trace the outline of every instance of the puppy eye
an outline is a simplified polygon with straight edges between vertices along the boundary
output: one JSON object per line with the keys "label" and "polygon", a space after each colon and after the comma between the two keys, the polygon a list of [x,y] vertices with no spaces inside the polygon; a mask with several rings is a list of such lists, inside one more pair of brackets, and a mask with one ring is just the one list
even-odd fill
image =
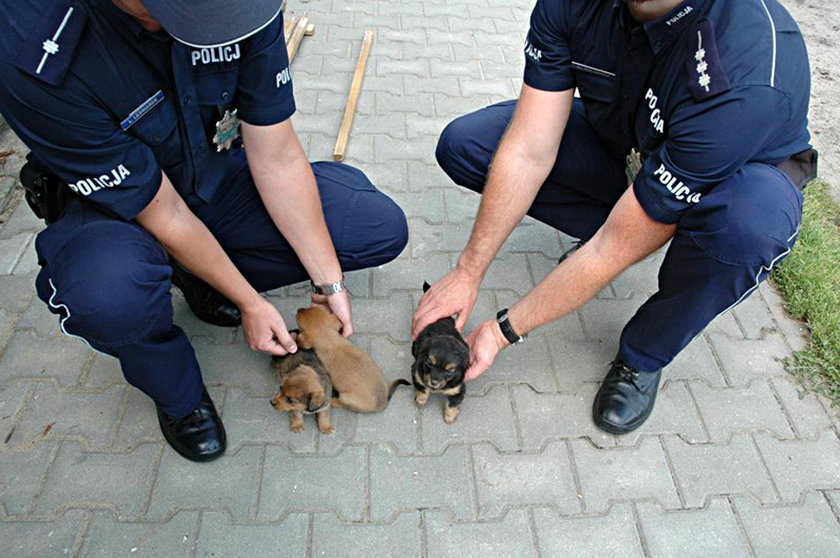
{"label": "puppy eye", "polygon": [[293,404],[296,402],[290,397],[286,397],[285,400],[286,403],[289,404]]}

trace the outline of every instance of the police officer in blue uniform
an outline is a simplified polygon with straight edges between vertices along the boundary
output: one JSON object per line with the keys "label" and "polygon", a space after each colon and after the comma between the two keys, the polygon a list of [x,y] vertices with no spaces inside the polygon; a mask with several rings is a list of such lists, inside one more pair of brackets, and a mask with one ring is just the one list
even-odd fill
{"label": "police officer in blue uniform", "polygon": [[202,381],[199,365],[186,335],[174,322],[169,286],[175,281],[198,316],[219,325],[241,325],[251,348],[279,356],[297,349],[278,310],[258,293],[311,278],[314,303],[326,305],[341,319],[345,336],[352,333],[351,307],[341,272],[380,265],[396,258],[408,240],[404,213],[356,168],[333,163],[309,163],[289,120],[295,109],[279,0],[232,2],[221,0],[1,0],[0,5],[0,112],[30,149],[33,163],[58,177],[73,195],[61,214],[37,238],[36,246],[41,270],[37,279],[37,294],[59,318],[62,332],[84,339],[93,349],[118,358],[127,381],[154,399],[165,438],[183,457],[202,462],[222,455],[226,444],[225,431]]}
{"label": "police officer in blue uniform", "polygon": [[[810,83],[807,53],[797,26],[777,0],[537,0],[525,46],[526,66],[520,99],[495,105],[455,120],[443,131],[436,151],[440,165],[456,183],[484,194],[474,227],[455,268],[425,294],[414,315],[413,334],[441,316],[458,314],[457,324],[462,327],[474,305],[480,283],[499,247],[526,213],[586,243],[561,263],[525,297],[481,324],[468,337],[472,360],[468,380],[486,371],[500,349],[522,340],[526,333],[581,306],[624,270],[671,241],[660,270],[658,291],[641,306],[622,332],[617,355],[595,399],[592,418],[601,429],[620,435],[644,423],[653,408],[662,370],[711,320],[747,297],[794,246],[801,218],[802,186],[815,172],[816,154],[810,149],[807,117]],[[643,166],[629,186],[624,169],[632,147],[641,155]]]}

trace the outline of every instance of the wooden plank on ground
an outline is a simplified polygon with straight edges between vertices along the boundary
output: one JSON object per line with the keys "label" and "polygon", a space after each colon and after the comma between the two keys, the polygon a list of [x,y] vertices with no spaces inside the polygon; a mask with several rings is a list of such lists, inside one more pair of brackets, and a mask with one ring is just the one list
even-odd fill
{"label": "wooden plank on ground", "polygon": [[306,28],[309,23],[309,18],[304,16],[299,19],[296,24],[289,40],[287,43],[287,50],[290,65],[294,59],[304,35]]}
{"label": "wooden plank on ground", "polygon": [[306,28],[304,34],[306,36],[310,36],[314,35],[315,30],[315,26],[314,23],[310,23]]}
{"label": "wooden plank on ground", "polygon": [[368,56],[371,49],[374,36],[373,31],[366,29],[356,68],[351,85],[348,101],[346,105],[333,155],[335,161],[343,161],[355,112],[356,107],[360,93]]}
{"label": "wooden plank on ground", "polygon": [[284,20],[284,39],[286,44],[288,45],[290,37],[295,26],[297,22],[297,18],[293,16],[288,19]]}

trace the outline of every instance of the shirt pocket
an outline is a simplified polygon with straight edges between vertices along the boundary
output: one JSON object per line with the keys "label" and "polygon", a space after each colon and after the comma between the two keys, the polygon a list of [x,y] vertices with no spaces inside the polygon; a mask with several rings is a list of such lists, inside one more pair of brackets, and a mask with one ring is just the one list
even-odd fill
{"label": "shirt pocket", "polygon": [[169,95],[165,95],[163,100],[133,124],[126,132],[136,137],[141,141],[153,148],[165,142],[176,130],[178,119],[176,110],[174,106],[174,101]]}
{"label": "shirt pocket", "polygon": [[219,106],[228,107],[233,101],[236,87],[238,72],[238,66],[212,71],[206,71],[195,75],[196,93],[199,104],[205,106]]}
{"label": "shirt pocket", "polygon": [[571,64],[574,71],[576,83],[580,96],[584,100],[606,103],[610,103],[614,102],[616,98],[617,80],[615,73],[610,71],[581,63],[573,60]]}

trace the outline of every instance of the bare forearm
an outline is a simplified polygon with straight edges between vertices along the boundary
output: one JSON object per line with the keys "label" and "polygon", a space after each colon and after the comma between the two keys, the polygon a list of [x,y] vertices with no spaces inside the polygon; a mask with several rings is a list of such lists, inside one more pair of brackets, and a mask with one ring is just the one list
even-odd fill
{"label": "bare forearm", "polygon": [[510,309],[509,320],[519,334],[525,333],[556,319],[580,307],[592,298],[625,269],[657,250],[673,236],[676,226],[654,222],[646,215],[629,188],[619,201],[607,221],[591,240],[559,265],[533,290]]}
{"label": "bare forearm", "polygon": [[246,143],[250,148],[246,150],[252,175],[263,202],[272,219],[294,250],[312,280],[318,283],[330,283],[341,279],[341,270],[325,220],[316,182],[309,161],[290,127],[281,148],[268,129],[245,125],[248,132]]}

